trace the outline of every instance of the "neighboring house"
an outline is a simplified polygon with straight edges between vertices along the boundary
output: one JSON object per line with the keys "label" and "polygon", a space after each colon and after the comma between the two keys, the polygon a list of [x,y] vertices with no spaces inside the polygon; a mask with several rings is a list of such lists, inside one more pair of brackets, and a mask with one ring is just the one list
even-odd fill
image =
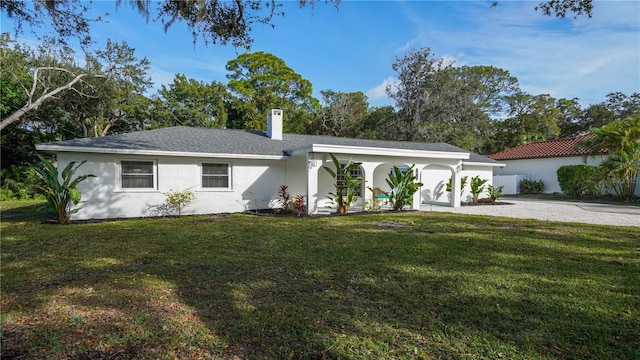
{"label": "neighboring house", "polygon": [[[493,181],[495,186],[505,185],[504,194],[519,194],[519,180],[524,179],[536,181],[542,180],[544,184],[544,193],[562,193],[557,178],[557,170],[560,166],[581,164],[598,165],[606,158],[606,154],[591,156],[585,148],[576,148],[576,144],[593,135],[587,134],[572,138],[534,142],[512,148],[490,155],[489,158],[504,163],[505,167],[496,170]],[[636,190],[640,191],[640,187]]]}
{"label": "neighboring house", "polygon": [[444,192],[446,182],[453,176],[455,189],[459,189],[461,176],[479,176],[491,182],[494,167],[503,165],[495,161],[448,144],[355,139],[324,136],[282,134],[282,110],[270,110],[267,120],[267,132],[240,130],[176,127],[91,138],[84,138],[36,145],[38,150],[57,154],[58,168],[63,168],[71,161],[87,161],[78,171],[77,175],[89,173],[97,176],[80,184],[84,202],[74,219],[91,219],[152,216],[166,214],[165,193],[190,188],[196,193],[196,199],[181,210],[183,214],[197,214],[239,212],[252,209],[279,207],[278,192],[280,185],[287,184],[292,195],[303,194],[307,203],[307,211],[310,215],[330,205],[326,195],[334,190],[334,181],[322,167],[331,165],[329,154],[333,153],[341,161],[355,161],[363,163],[355,174],[363,177],[362,200],[371,200],[372,194],[367,187],[389,190],[385,179],[393,166],[408,167],[415,163],[418,179],[425,184],[413,197],[412,209],[419,209],[421,203],[444,203],[458,207],[463,195],[460,191],[450,195]]}

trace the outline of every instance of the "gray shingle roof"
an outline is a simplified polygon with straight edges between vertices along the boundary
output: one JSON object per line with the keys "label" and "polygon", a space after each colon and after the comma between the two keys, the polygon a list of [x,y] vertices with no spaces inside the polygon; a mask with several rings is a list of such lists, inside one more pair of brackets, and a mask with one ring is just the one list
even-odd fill
{"label": "gray shingle roof", "polygon": [[[283,140],[273,140],[266,136],[264,132],[245,130],[220,129],[185,127],[172,127],[153,130],[134,132],[101,137],[83,138],[42,144],[37,147],[46,150],[50,146],[70,148],[92,148],[107,152],[111,149],[116,150],[178,152],[211,154],[216,153],[247,155],[265,155],[280,156],[287,155],[287,151],[313,144],[397,149],[425,151],[439,151],[461,153],[470,153],[466,150],[444,143],[432,143],[374,140],[314,135],[288,134],[283,134]],[[470,162],[494,163],[495,161],[483,156],[471,153]]]}

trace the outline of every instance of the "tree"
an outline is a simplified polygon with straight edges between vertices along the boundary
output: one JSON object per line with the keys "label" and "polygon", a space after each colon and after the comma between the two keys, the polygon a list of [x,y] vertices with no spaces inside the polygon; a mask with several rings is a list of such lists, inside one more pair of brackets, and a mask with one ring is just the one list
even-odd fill
{"label": "tree", "polygon": [[436,122],[437,118],[427,118],[428,113],[434,114],[443,100],[436,96],[438,90],[437,86],[445,85],[451,64],[446,63],[444,59],[436,59],[429,48],[424,48],[417,50],[412,50],[402,57],[397,57],[391,67],[398,75],[398,80],[395,84],[387,86],[386,93],[395,101],[400,117],[401,126],[398,126],[395,138],[399,140],[414,141],[419,140],[429,133],[426,128],[426,122]]}
{"label": "tree", "polygon": [[599,129],[591,130],[595,136],[584,140],[580,145],[590,150],[593,155],[600,154],[604,152],[608,153],[609,158],[601,165],[605,171],[605,181],[621,199],[629,201],[634,199],[635,189],[640,169],[640,115],[634,117],[628,118],[610,123]]}
{"label": "tree", "polygon": [[85,161],[78,164],[72,160],[60,174],[56,166],[41,156],[38,156],[41,162],[33,168],[40,175],[41,182],[35,186],[36,190],[45,197],[50,207],[55,213],[58,224],[68,224],[72,214],[79,210],[73,207],[81,202],[81,194],[77,188],[78,184],[91,177],[95,177],[95,175],[89,174],[81,175],[74,178],[74,176],[79,167],[83,165]]}
{"label": "tree", "polygon": [[309,119],[303,115],[314,111],[318,104],[317,100],[312,97],[312,84],[286,65],[283,60],[271,54],[263,52],[241,54],[235,59],[228,62],[226,68],[231,73],[227,76],[229,80],[228,87],[237,97],[232,101],[233,119],[230,119],[231,127],[259,130],[266,130],[266,114],[268,110],[275,108],[284,109],[283,123],[283,131],[291,133],[301,133],[307,128]]}
{"label": "tree", "polygon": [[[231,1],[209,0],[117,0],[113,3],[116,8],[125,3],[131,4],[148,21],[153,13],[153,21],[160,21],[166,33],[176,23],[186,26],[193,35],[194,45],[201,37],[205,44],[231,44],[236,47],[249,47],[253,41],[250,35],[253,23],[271,25],[275,16],[283,16],[284,12],[278,11],[282,4],[275,0],[239,0]],[[51,26],[59,38],[64,41],[71,38],[78,38],[83,46],[91,43],[90,24],[108,18],[108,14],[95,18],[89,18],[87,14],[90,5],[81,0],[3,0],[0,4],[0,9],[16,23],[15,33],[21,33],[25,24],[32,28]],[[300,8],[309,5],[313,8],[316,0],[299,0]],[[326,0],[332,3],[337,7],[340,0]]]}
{"label": "tree", "polygon": [[345,137],[360,137],[363,135],[365,117],[366,119],[369,107],[366,95],[360,91],[348,93],[342,92],[336,92],[332,90],[321,90],[324,105],[320,114],[317,119],[312,125],[312,132],[316,134],[321,134]]}
{"label": "tree", "polygon": [[491,117],[501,117],[508,105],[507,99],[519,90],[517,79],[504,70],[489,66],[457,67],[443,59],[436,59],[428,47],[410,52],[403,57],[397,58],[392,68],[398,73],[398,83],[387,88],[387,93],[395,100],[399,118],[395,136],[399,140],[445,142],[473,151],[479,152],[486,148],[492,132]]}
{"label": "tree", "polygon": [[[175,23],[184,25],[193,35],[194,44],[201,37],[205,44],[225,44],[230,43],[234,46],[248,48],[252,42],[250,34],[253,24],[273,25],[274,17],[285,15],[280,9],[281,3],[275,0],[264,1],[258,0],[239,0],[231,1],[209,0],[161,0],[157,1],[143,0],[116,0],[114,4],[116,8],[127,2],[137,9],[146,22],[154,14],[153,20],[161,22],[166,33]],[[108,14],[95,18],[88,18],[89,5],[81,0],[2,0],[0,4],[0,8],[16,25],[14,33],[22,33],[24,25],[34,28],[51,26],[60,39],[78,38],[83,45],[91,43],[90,24],[108,18]],[[593,0],[548,0],[540,3],[534,8],[549,16],[554,15],[564,18],[569,14],[592,16]],[[297,0],[301,8],[307,5],[313,8],[316,0]],[[341,0],[326,0],[337,8]],[[495,1],[492,6],[497,5],[499,1]],[[157,5],[153,9],[152,4]]]}
{"label": "tree", "polygon": [[73,52],[65,46],[61,46],[52,39],[48,39],[41,45],[34,49],[16,44],[13,49],[9,47],[10,40],[4,35],[1,50],[1,79],[10,85],[10,97],[2,95],[3,103],[2,120],[0,124],[0,130],[11,124],[29,120],[25,115],[46,106],[50,107],[38,121],[53,121],[52,114],[59,120],[74,123],[84,136],[104,136],[113,128],[119,125],[122,131],[130,130],[133,126],[126,125],[134,111],[132,107],[140,105],[140,96],[152,84],[148,75],[149,61],[145,58],[138,60],[126,42],[120,44],[108,40],[105,49],[96,50],[93,54],[86,53],[86,61],[84,65],[77,64]]}
{"label": "tree", "polygon": [[227,115],[226,103],[230,96],[224,84],[214,81],[207,83],[190,78],[182,74],[176,74],[172,83],[167,86],[163,85],[159,91],[154,103],[153,115],[154,127],[165,127],[178,125],[184,126],[223,128],[227,125]]}
{"label": "tree", "polygon": [[640,115],[640,93],[635,93],[628,95],[618,92],[613,92],[607,95],[607,100],[597,104],[593,104],[583,110],[579,120],[572,126],[572,135],[578,135],[587,133],[594,129],[600,128],[612,122],[635,116]]}
{"label": "tree", "polygon": [[503,122],[502,132],[497,135],[503,139],[503,143],[504,148],[508,148],[536,141],[548,140],[557,138],[560,132],[558,124],[562,114],[559,109],[555,106],[556,100],[547,94],[533,95],[520,92],[508,98],[510,109],[509,113],[510,117]]}
{"label": "tree", "polygon": [[580,15],[587,15],[590,19],[592,16],[593,4],[593,0],[552,0],[539,3],[539,5],[535,7],[535,10],[542,10],[543,14],[548,16],[555,15],[556,17],[565,18],[569,12],[569,14],[573,13],[575,18]]}
{"label": "tree", "polygon": [[[46,102],[56,98],[61,93],[71,91],[82,97],[95,97],[95,90],[85,79],[93,74],[82,70],[76,65],[69,49],[52,46],[53,40],[47,39],[40,48],[33,49],[15,44],[13,49],[9,47],[11,41],[6,33],[0,37],[0,75],[4,83],[11,83],[13,106],[17,106],[17,95],[22,100],[18,108],[8,108],[8,104],[3,104],[3,117],[0,123],[0,130],[22,119],[25,114],[40,107]],[[20,90],[20,95],[14,94]]]}
{"label": "tree", "polygon": [[581,134],[579,123],[583,113],[578,98],[569,99],[561,98],[556,101],[556,106],[560,112],[561,115],[558,124],[560,131],[559,137],[561,138],[574,137]]}
{"label": "tree", "polygon": [[361,138],[391,140],[396,139],[392,136],[400,131],[397,128],[399,123],[397,114],[395,110],[392,106],[384,106],[380,107],[375,107],[370,109],[364,121],[361,131]]}

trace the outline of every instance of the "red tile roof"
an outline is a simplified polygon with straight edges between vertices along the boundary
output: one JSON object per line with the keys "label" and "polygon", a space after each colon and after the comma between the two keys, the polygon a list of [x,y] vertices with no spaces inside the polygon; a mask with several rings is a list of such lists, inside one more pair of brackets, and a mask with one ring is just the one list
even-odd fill
{"label": "red tile roof", "polygon": [[571,156],[586,155],[589,151],[584,148],[575,148],[575,145],[586,138],[593,137],[592,133],[572,138],[534,142],[522,145],[487,156],[494,160],[505,160],[526,159],[539,158],[556,157]]}

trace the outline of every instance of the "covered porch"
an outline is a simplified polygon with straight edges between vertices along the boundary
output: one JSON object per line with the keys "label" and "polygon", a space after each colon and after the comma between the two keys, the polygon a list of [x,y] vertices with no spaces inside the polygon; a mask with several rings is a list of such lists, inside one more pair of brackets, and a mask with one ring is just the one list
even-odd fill
{"label": "covered porch", "polygon": [[[412,210],[420,210],[422,204],[433,203],[454,207],[460,206],[462,195],[460,184],[464,160],[469,160],[469,153],[459,152],[448,152],[352,147],[313,144],[303,148],[295,149],[290,152],[291,161],[299,164],[304,162],[304,173],[295,174],[294,168],[299,170],[302,166],[290,166],[288,176],[298,184],[304,183],[304,189],[307,205],[307,214],[314,214],[330,212],[331,201],[326,197],[329,193],[334,191],[335,180],[324,170],[322,166],[334,167],[329,154],[333,154],[343,165],[350,161],[361,163],[357,175],[362,177],[362,185],[358,201],[351,207],[352,211],[360,211],[365,209],[365,204],[370,204],[374,201],[373,193],[370,189],[378,188],[385,192],[391,191],[386,180],[393,166],[406,169],[414,165],[417,181],[423,183],[421,189],[414,194],[411,206]],[[445,193],[446,182],[453,178],[453,189],[458,189],[450,194]]]}

